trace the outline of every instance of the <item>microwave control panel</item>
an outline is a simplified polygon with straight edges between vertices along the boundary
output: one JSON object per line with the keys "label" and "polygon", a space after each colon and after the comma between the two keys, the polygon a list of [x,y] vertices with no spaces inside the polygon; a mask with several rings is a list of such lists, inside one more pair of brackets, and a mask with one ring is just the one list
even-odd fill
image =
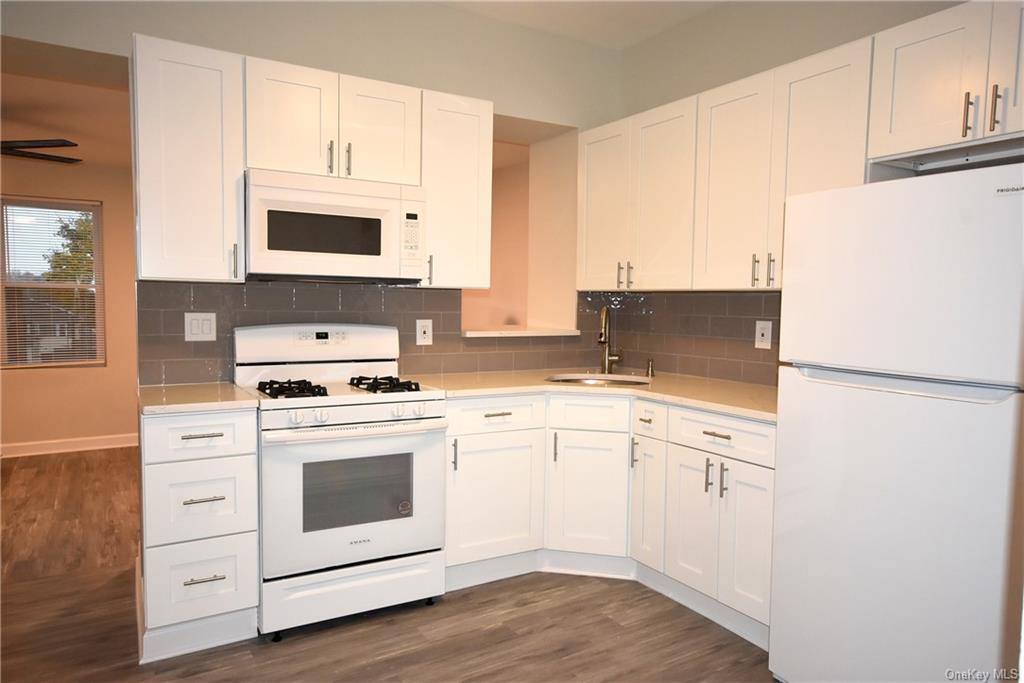
{"label": "microwave control panel", "polygon": [[421,230],[420,216],[418,212],[405,212],[404,217],[402,231],[402,257],[405,259],[414,259],[418,257],[420,252],[422,239]]}

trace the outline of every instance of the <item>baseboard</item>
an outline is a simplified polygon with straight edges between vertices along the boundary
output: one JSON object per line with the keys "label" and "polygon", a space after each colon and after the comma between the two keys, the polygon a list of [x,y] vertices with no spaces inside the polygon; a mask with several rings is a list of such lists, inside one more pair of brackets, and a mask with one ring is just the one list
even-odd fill
{"label": "baseboard", "polygon": [[445,581],[446,593],[538,571],[537,551],[530,551],[522,553],[445,567]]}
{"label": "baseboard", "polygon": [[538,552],[538,571],[590,576],[619,579],[635,580],[637,563],[631,557],[620,557],[544,549]]}
{"label": "baseboard", "polygon": [[34,455],[80,451],[88,451],[124,447],[138,446],[138,435],[135,431],[131,433],[64,439],[10,443],[0,444],[0,457],[20,457]]}
{"label": "baseboard", "polygon": [[142,636],[142,644],[139,663],[143,664],[253,638],[257,636],[257,608],[253,607],[246,609],[152,629],[146,629]]}

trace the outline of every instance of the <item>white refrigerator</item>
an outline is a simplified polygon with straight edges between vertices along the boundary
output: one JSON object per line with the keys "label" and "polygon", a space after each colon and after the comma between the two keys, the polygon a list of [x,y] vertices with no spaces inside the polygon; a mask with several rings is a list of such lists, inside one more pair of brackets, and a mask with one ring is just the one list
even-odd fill
{"label": "white refrigerator", "polygon": [[1017,164],[918,177],[788,198],[786,210],[775,491],[769,661],[773,676],[783,681],[923,681],[972,680],[960,674],[1017,666],[1021,610],[1022,422],[1024,363],[1024,165]]}

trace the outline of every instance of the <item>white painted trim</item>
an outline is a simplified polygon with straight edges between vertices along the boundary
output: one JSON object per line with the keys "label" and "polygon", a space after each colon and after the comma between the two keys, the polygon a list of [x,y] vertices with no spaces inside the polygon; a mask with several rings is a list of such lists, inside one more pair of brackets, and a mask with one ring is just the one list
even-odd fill
{"label": "white painted trim", "polygon": [[0,444],[0,456],[5,458],[57,453],[98,450],[112,448],[137,446],[139,442],[137,432],[129,433],[64,439],[10,443]]}
{"label": "white painted trim", "polygon": [[143,664],[180,655],[207,649],[256,637],[257,633],[257,608],[253,607],[237,611],[147,630],[142,635],[142,644],[139,663]]}
{"label": "white painted trim", "polygon": [[445,569],[445,583],[446,593],[470,587],[539,571],[536,550],[516,554],[449,566]]}
{"label": "white painted trim", "polygon": [[538,552],[538,571],[619,579],[636,580],[636,561],[629,557],[608,556],[544,549]]}

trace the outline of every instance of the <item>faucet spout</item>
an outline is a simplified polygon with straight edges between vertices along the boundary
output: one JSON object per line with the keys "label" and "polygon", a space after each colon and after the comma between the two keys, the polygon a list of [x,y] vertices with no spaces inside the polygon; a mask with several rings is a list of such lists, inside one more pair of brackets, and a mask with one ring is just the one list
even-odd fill
{"label": "faucet spout", "polygon": [[603,306],[600,311],[600,328],[597,342],[604,347],[601,360],[601,374],[611,374],[614,364],[622,361],[621,349],[616,351],[611,351],[610,338],[610,312],[608,306]]}

